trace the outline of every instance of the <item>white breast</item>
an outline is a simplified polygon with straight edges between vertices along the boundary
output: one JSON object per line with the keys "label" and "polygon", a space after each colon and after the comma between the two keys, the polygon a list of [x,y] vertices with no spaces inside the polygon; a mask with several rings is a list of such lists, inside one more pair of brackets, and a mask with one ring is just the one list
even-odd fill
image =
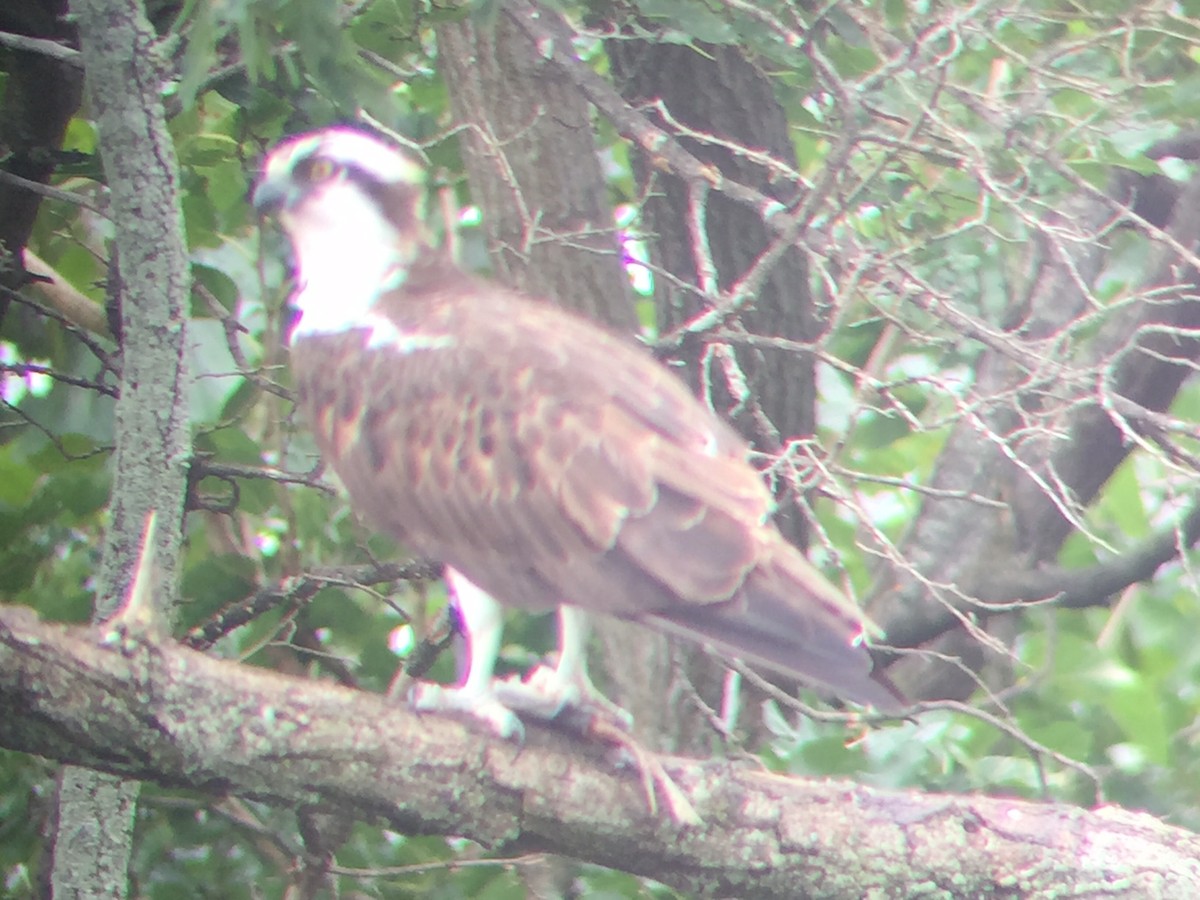
{"label": "white breast", "polygon": [[281,218],[292,239],[297,265],[297,287],[292,299],[302,315],[292,334],[292,340],[305,335],[334,333],[364,326],[378,297],[403,283],[406,273],[394,230],[371,200],[352,182],[338,179],[323,186],[301,206],[286,213]]}

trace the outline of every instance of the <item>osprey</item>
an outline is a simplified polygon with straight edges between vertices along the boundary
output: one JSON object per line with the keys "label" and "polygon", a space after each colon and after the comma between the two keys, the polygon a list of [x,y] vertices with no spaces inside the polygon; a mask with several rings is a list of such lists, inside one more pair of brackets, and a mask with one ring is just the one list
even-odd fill
{"label": "osprey", "polygon": [[[291,361],[300,408],[359,514],[413,550],[442,562],[467,635],[468,665],[458,687],[420,686],[413,697],[417,708],[468,711],[507,736],[521,731],[514,709],[552,716],[566,704],[606,704],[587,679],[585,612],[599,612],[699,641],[864,704],[894,710],[902,699],[882,675],[873,675],[858,611],[770,524],[771,498],[735,432],[690,394],[684,384],[637,345],[551,303],[537,301],[466,273],[433,247],[423,226],[423,171],[406,156],[361,131],[334,128],[290,138],[270,152],[252,200],[260,212],[276,214],[293,245],[296,266],[293,302],[301,314],[291,336]],[[497,603],[534,610],[561,608],[559,663],[521,684],[495,681],[493,672],[502,633]]]}

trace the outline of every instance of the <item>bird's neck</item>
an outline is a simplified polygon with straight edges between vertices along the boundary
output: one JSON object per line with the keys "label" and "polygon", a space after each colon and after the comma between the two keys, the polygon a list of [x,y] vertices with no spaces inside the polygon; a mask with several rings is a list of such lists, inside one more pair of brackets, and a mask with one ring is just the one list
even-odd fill
{"label": "bird's neck", "polygon": [[[422,246],[419,241],[403,238],[377,208],[355,191],[347,191],[333,201],[327,200],[321,215],[311,215],[291,223],[289,229],[297,264],[296,289],[291,300],[301,314],[291,336],[293,341],[306,335],[336,333],[363,326],[371,317],[372,309],[381,296],[402,286]],[[354,227],[346,228],[345,222],[354,222]]]}

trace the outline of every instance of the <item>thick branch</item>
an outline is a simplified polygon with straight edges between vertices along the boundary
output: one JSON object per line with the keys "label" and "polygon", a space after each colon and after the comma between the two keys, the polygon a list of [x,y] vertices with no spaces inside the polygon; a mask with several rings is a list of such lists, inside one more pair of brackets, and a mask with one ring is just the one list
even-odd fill
{"label": "thick branch", "polygon": [[[120,265],[109,287],[121,309],[122,387],[114,425],[117,437],[111,515],[112,525],[101,568],[102,597],[123,597],[137,558],[137,540],[148,512],[157,509],[164,527],[159,529],[155,556],[166,586],[174,587],[179,553],[190,441],[187,404],[186,329],[190,295],[190,272],[183,230],[177,162],[160,101],[161,82],[155,33],[138,0],[127,0],[119,5],[79,0],[71,6],[80,26],[83,55],[87,65],[91,110],[97,122],[113,220],[122,224],[114,233],[113,248]],[[168,617],[172,613],[174,589],[163,592]],[[96,609],[101,617],[113,610]]]}
{"label": "thick branch", "polygon": [[[1156,265],[1148,281],[1147,300],[1112,318],[1088,349],[1083,363],[1093,361],[1104,368],[1103,382],[1098,386],[1105,395],[1124,398],[1154,412],[1167,410],[1200,356],[1200,304],[1197,300],[1197,274],[1182,252],[1193,252],[1200,241],[1200,179],[1194,179],[1185,187],[1167,231],[1168,240],[1155,245]],[[1071,410],[1060,427],[1071,439],[1028,455],[1032,463],[1055,474],[1081,505],[1088,505],[1133,447],[1104,403],[1090,403]],[[1071,528],[1047,497],[1027,482],[1017,483],[1014,508],[1030,540],[1054,547],[1060,546]]]}
{"label": "thick branch", "polygon": [[755,897],[905,897],[912,883],[939,885],[950,895],[1095,896],[1099,884],[1107,896],[1191,896],[1200,891],[1200,838],[1147,817],[1110,808],[1090,812],[1066,806],[972,796],[960,798],[876,790],[841,782],[815,782],[737,768],[728,763],[669,759],[664,765],[704,821],[687,829],[649,811],[638,777],[589,746],[539,730],[523,748],[480,735],[447,718],[415,716],[381,697],[287,677],[113,631],[44,624],[25,608],[0,607],[0,744],[15,749],[135,778],[213,792],[230,792],[286,806],[316,804],[413,833],[456,834],[509,849],[556,852],[654,877],[684,890]]}
{"label": "thick branch", "polygon": [[[1046,567],[1109,476],[1133,447],[1113,410],[1124,405],[1157,413],[1167,408],[1193,367],[1200,343],[1195,336],[1200,319],[1200,305],[1194,299],[1195,272],[1180,259],[1179,248],[1194,247],[1200,227],[1194,203],[1180,203],[1145,289],[1147,299],[1115,312],[1098,335],[1080,350],[1071,379],[1056,371],[1052,357],[1035,369],[994,347],[976,364],[977,396],[985,399],[976,414],[963,417],[939,459],[933,487],[1006,498],[1013,515],[982,515],[978,505],[959,501],[925,503],[901,552],[921,575],[905,582],[883,625],[897,645],[912,646],[955,626],[961,619],[951,609],[970,611],[975,602],[1007,602],[1055,598],[1065,607],[1104,603],[1114,591],[1145,578],[1195,540],[1192,525],[1169,531],[1105,564],[1074,574]],[[1062,341],[1089,304],[1084,293],[1102,267],[1106,248],[1101,238],[1115,214],[1112,205],[1095,196],[1078,196],[1062,212],[1050,217],[1034,245],[1036,278],[1027,309],[1017,316],[1022,340]],[[1200,182],[1187,187],[1186,198],[1200,197]],[[939,590],[935,585],[957,585],[956,590]]]}
{"label": "thick branch", "polygon": [[[1180,557],[1182,550],[1200,541],[1200,505],[1196,505],[1180,522],[1166,527],[1144,541],[1113,557],[1086,568],[1069,569],[1053,566],[1024,569],[1002,566],[979,578],[979,583],[972,599],[979,602],[979,610],[1048,601],[1061,608],[1083,608],[1108,604],[1120,592],[1131,585],[1151,579],[1161,566]],[[927,604],[895,624],[889,634],[889,640],[895,646],[916,647],[956,627],[962,619],[949,604]]]}
{"label": "thick branch", "polygon": [[[87,72],[89,111],[96,126],[113,221],[121,224],[113,233],[107,308],[120,309],[119,324],[121,384],[114,417],[113,485],[109,521],[97,579],[102,586],[93,614],[100,619],[112,613],[115,599],[127,596],[138,563],[143,522],[156,510],[160,523],[154,556],[163,588],[155,598],[168,618],[175,604],[191,433],[189,421],[186,324],[190,297],[190,265],[184,238],[177,164],[160,99],[162,80],[156,35],[141,0],[71,0],[70,17],[78,26],[82,56]],[[47,868],[54,896],[126,896],[138,785],[115,783],[94,773],[67,768],[60,774],[54,838]]]}
{"label": "thick branch", "polygon": [[111,340],[112,336],[104,309],[73,286],[54,269],[26,248],[23,255],[23,260],[26,271],[40,279],[33,283],[33,287],[46,303],[71,323],[95,335]]}
{"label": "thick branch", "polygon": [[82,68],[82,61],[78,51],[57,41],[0,31],[0,45],[13,49],[27,52],[40,54],[60,62],[66,63],[77,68]]}

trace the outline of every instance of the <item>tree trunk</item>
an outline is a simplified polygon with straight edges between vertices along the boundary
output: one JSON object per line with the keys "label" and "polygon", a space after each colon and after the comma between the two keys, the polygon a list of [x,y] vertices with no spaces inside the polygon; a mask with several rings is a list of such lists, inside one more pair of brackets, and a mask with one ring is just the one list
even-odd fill
{"label": "tree trunk", "polygon": [[[80,106],[83,81],[83,68],[38,52],[11,49],[3,51],[11,56],[0,111],[0,137],[3,141],[4,170],[40,185],[48,182],[55,168],[55,154],[60,150],[68,122]],[[26,281],[21,252],[29,239],[42,197],[25,187],[0,180],[0,285],[14,291]],[[0,30],[29,37],[51,41],[74,42],[75,25],[65,19],[67,0],[44,0],[13,5],[0,11]],[[0,293],[0,325],[4,324],[11,298]]]}
{"label": "tree trunk", "polygon": [[[138,0],[116,4],[99,0],[77,0],[71,7],[78,23],[92,106],[98,125],[114,220],[124,224],[116,233],[113,251],[120,261],[116,289],[121,292],[123,346],[121,394],[117,403],[112,518],[103,554],[94,615],[97,621],[109,618],[129,590],[139,554],[143,525],[150,510],[159,511],[155,559],[162,587],[156,595],[162,617],[168,620],[175,598],[190,439],[187,426],[188,400],[184,354],[189,283],[188,262],[183,239],[175,155],[160,101],[161,76],[154,65],[156,37]],[[69,766],[60,774],[57,818],[50,864],[53,897],[125,897],[139,784]]]}
{"label": "tree trunk", "polygon": [[[731,149],[735,145],[759,148],[794,169],[796,165],[785,118],[768,79],[732,47],[693,47],[635,40],[613,40],[607,46],[615,78],[626,101],[637,109],[656,101],[662,106],[654,121],[669,133],[684,127],[691,132],[711,136],[714,142],[681,136],[680,143],[702,163],[718,168],[725,178],[753,187],[789,206],[797,197],[780,195],[766,169]],[[642,151],[633,157],[643,203],[641,218],[656,270],[655,291],[660,331],[666,333],[712,307],[714,288],[725,292],[749,270],[773,241],[759,213],[719,192],[697,194],[696,183],[662,170]],[[746,376],[747,397],[735,397],[719,366],[703,364],[712,346],[697,341],[683,347],[688,374],[696,390],[712,397],[718,413],[730,419],[755,448],[775,458],[789,439],[810,438],[815,430],[816,391],[813,355],[781,350],[725,347],[735,356],[737,369]],[[736,322],[748,332],[802,342],[815,340],[819,327],[810,294],[806,259],[797,246],[779,256],[752,302],[741,310]],[[807,521],[795,483],[785,476],[773,484],[781,506],[774,519],[789,539],[803,548],[807,538]],[[723,667],[693,653],[685,673],[702,698],[716,707],[725,689]],[[748,687],[742,726],[757,732],[761,697]],[[716,285],[704,285],[705,274],[716,274]]]}
{"label": "tree trunk", "polygon": [[[672,133],[680,126],[711,141],[681,135],[679,142],[701,162],[715,167],[728,179],[754,188],[790,207],[797,201],[793,185],[780,192],[767,169],[737,152],[736,147],[756,148],[795,170],[797,166],[784,115],[769,80],[733,47],[702,45],[697,47],[635,40],[613,40],[606,46],[619,87],[629,105],[641,108],[654,101],[661,105],[655,121]],[[725,291],[744,275],[772,243],[761,214],[717,191],[700,197],[684,178],[661,171],[643,152],[634,156],[644,202],[641,223],[648,234],[653,265],[670,275],[655,280],[660,329],[665,333],[710,308],[715,299],[703,283],[706,268],[715,272],[717,289]],[[689,372],[698,390],[711,390],[719,413],[728,416],[757,449],[776,456],[789,438],[810,438],[815,430],[816,393],[813,355],[769,348],[736,350],[737,366],[746,374],[750,399],[734,396],[719,370],[703,373],[701,363],[709,347],[686,347]],[[789,249],[775,263],[752,302],[742,309],[737,320],[748,333],[808,342],[817,338],[820,324],[814,312],[805,257],[799,246]],[[782,479],[775,493],[786,501],[776,519],[786,536],[802,547],[806,541],[806,521],[793,504],[798,499],[795,486]],[[696,229],[688,225],[703,213],[703,246],[697,246]]]}

